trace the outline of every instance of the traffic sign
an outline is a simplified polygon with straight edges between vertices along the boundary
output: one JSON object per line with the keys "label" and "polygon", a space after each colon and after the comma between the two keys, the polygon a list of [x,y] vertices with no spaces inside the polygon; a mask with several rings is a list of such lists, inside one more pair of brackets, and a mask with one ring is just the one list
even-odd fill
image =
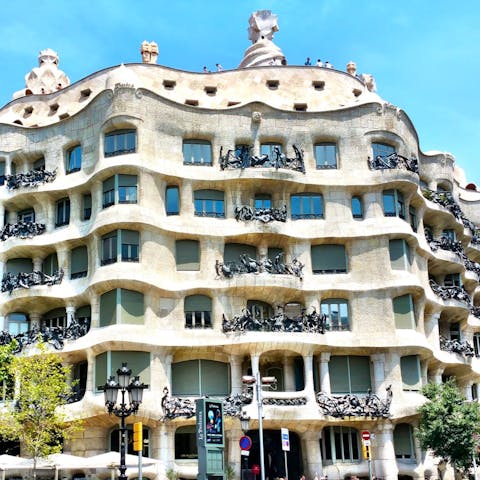
{"label": "traffic sign", "polygon": [[260,466],[258,464],[254,464],[254,466],[253,464],[251,470],[254,475],[259,475],[260,473]]}
{"label": "traffic sign", "polygon": [[252,441],[250,437],[248,436],[242,436],[239,441],[239,443],[241,450],[250,450],[250,449],[252,445]]}
{"label": "traffic sign", "polygon": [[281,432],[282,450],[285,451],[290,451],[289,434],[289,430],[286,428],[281,428]]}
{"label": "traffic sign", "polygon": [[362,431],[361,434],[362,440],[366,441],[370,440],[370,432],[368,431]]}

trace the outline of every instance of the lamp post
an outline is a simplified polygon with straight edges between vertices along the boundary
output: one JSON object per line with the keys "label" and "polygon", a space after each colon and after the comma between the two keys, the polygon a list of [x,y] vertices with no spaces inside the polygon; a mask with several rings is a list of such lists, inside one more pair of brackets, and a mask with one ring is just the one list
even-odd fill
{"label": "lamp post", "polygon": [[[143,397],[143,390],[149,387],[141,382],[138,375],[131,379],[132,370],[128,368],[127,363],[122,363],[122,367],[117,370],[117,380],[114,376],[110,376],[104,386],[99,387],[100,390],[104,390],[105,404],[109,414],[113,414],[120,418],[120,433],[121,437],[120,446],[120,464],[119,469],[120,471],[119,480],[127,480],[125,459],[127,439],[126,440],[127,430],[125,420],[128,416],[137,413]],[[128,391],[128,403],[126,403],[126,394]],[[120,402],[118,403],[119,392],[120,394]]]}
{"label": "lamp post", "polygon": [[255,376],[242,376],[242,382],[246,385],[250,386],[254,385],[256,393],[258,412],[258,432],[259,436],[260,458],[260,466],[261,480],[265,480],[265,466],[264,453],[263,430],[263,406],[262,387],[275,387],[277,382],[276,378],[272,376],[266,377],[260,377],[260,373],[257,371]]}

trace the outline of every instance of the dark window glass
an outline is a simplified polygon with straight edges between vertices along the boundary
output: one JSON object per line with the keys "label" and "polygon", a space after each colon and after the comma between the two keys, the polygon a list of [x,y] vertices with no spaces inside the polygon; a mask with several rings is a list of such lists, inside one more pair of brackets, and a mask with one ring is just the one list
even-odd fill
{"label": "dark window glass", "polygon": [[318,219],[324,217],[323,202],[323,195],[306,193],[304,194],[291,195],[291,219]]}
{"label": "dark window glass", "polygon": [[92,198],[91,194],[87,194],[83,195],[83,220],[87,220],[91,218],[92,208]]}
{"label": "dark window glass", "polygon": [[351,204],[352,214],[353,218],[358,219],[362,219],[363,217],[363,207],[361,198],[357,196],[353,196],[351,200]]}
{"label": "dark window glass", "polygon": [[405,207],[404,198],[402,192],[395,190],[384,190],[383,193],[383,200],[384,216],[397,216],[405,220]]}
{"label": "dark window glass", "polygon": [[27,222],[25,223],[35,222],[35,213],[33,209],[27,209],[22,211],[18,212],[17,218],[18,222]]}
{"label": "dark window glass", "polygon": [[104,155],[106,157],[129,153],[134,153],[136,150],[136,130],[132,129],[126,129],[124,130],[119,130],[109,133],[105,135]]}
{"label": "dark window glass", "polygon": [[178,215],[180,206],[179,192],[179,188],[176,186],[168,186],[166,189],[166,201],[165,199],[166,207],[166,215]]}
{"label": "dark window glass", "polygon": [[67,174],[75,172],[81,170],[82,160],[82,149],[80,145],[78,145],[67,151],[66,166],[66,172]]}
{"label": "dark window glass", "polygon": [[56,203],[56,227],[57,227],[69,224],[70,216],[70,202],[69,198],[65,198],[60,200]]}
{"label": "dark window glass", "polygon": [[117,233],[116,231],[106,235],[102,237],[102,256],[101,265],[105,265],[117,262]]}
{"label": "dark window glass", "polygon": [[392,154],[395,153],[395,148],[392,146],[387,144],[379,143],[372,143],[372,146],[373,158],[375,158],[378,156],[384,157]]}
{"label": "dark window glass", "polygon": [[263,155],[267,154],[269,158],[272,159],[276,158],[276,154],[275,153],[277,148],[281,154],[282,150],[282,145],[278,143],[265,143],[261,145],[260,150],[260,154]]}

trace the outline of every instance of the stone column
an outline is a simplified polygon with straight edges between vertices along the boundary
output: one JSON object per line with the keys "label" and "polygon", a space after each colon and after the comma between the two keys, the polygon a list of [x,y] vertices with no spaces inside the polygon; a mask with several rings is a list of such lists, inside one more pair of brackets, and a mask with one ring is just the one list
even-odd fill
{"label": "stone column", "polygon": [[319,367],[320,375],[320,387],[322,392],[326,394],[331,394],[330,378],[329,373],[329,362],[331,355],[329,352],[322,352],[320,355]]}
{"label": "stone column", "polygon": [[424,327],[425,335],[430,343],[435,349],[439,348],[439,326],[438,322],[440,317],[440,313],[432,313],[434,314],[425,315],[424,322]]}
{"label": "stone column", "polygon": [[323,473],[322,457],[320,445],[320,432],[309,430],[303,434],[301,440],[302,446],[302,450],[304,453],[304,468],[306,477],[310,479],[317,478]]}
{"label": "stone column", "polygon": [[98,294],[94,293],[90,295],[91,315],[91,329],[100,327],[100,298]]}
{"label": "stone column", "polygon": [[303,355],[304,369],[304,378],[305,382],[304,389],[306,397],[308,402],[312,402],[315,403],[315,394],[313,372],[313,354]]}
{"label": "stone column", "polygon": [[6,272],[6,262],[0,261],[0,275],[2,279],[3,277]]}
{"label": "stone column", "polygon": [[175,429],[173,425],[167,425],[163,422],[159,427],[159,451],[154,451],[154,458],[159,458],[166,467],[167,468],[173,468],[173,462],[175,457],[174,448],[174,435]]}
{"label": "stone column", "polygon": [[[252,353],[251,356],[251,364],[252,374],[256,379],[257,377],[257,373],[261,382],[261,377],[259,373],[259,361],[260,355],[256,353]],[[256,406],[257,401],[257,397],[256,390],[258,390],[254,386],[253,390],[253,393],[252,404]]]}
{"label": "stone column", "polygon": [[[94,378],[95,362],[95,353],[91,350],[89,348],[86,352],[87,358],[87,368],[86,389],[86,393],[94,394],[95,390]],[[101,384],[105,383],[107,379],[97,379],[97,383]]]}
{"label": "stone column", "polygon": [[427,362],[428,361],[424,360],[420,362],[421,378],[421,384],[422,386],[427,384],[428,382],[428,367]]}
{"label": "stone column", "polygon": [[95,215],[103,209],[103,182],[99,181],[94,181],[92,184],[91,197],[92,195],[92,211],[91,218],[94,218]]}
{"label": "stone column", "polygon": [[292,357],[285,356],[283,360],[284,385],[284,391],[295,391],[295,380],[294,363]]}
{"label": "stone column", "polygon": [[438,385],[442,384],[442,377],[444,369],[445,368],[437,368],[431,372],[430,376],[432,383],[438,384]]}
{"label": "stone column", "polygon": [[5,224],[5,208],[3,204],[1,204],[0,207],[0,227],[3,228]]}
{"label": "stone column", "polygon": [[72,306],[70,305],[66,307],[66,322],[67,326],[70,326],[75,319],[75,314],[76,310],[75,306]]}
{"label": "stone column", "polygon": [[374,192],[372,193],[366,193],[363,195],[363,199],[364,215],[365,219],[370,218],[381,218],[383,215],[383,206],[381,193]]}
{"label": "stone column", "polygon": [[70,201],[70,223],[77,225],[83,217],[82,214],[82,195],[78,193],[72,193],[69,195]]}
{"label": "stone column", "polygon": [[30,329],[32,329],[34,327],[40,327],[40,323],[41,317],[40,313],[36,312],[30,312],[29,316],[30,322]]}
{"label": "stone column", "polygon": [[40,257],[35,257],[32,259],[33,263],[33,270],[36,271],[41,271],[42,269],[42,265],[43,259]]}
{"label": "stone column", "polygon": [[6,317],[4,315],[0,315],[0,331],[4,331],[8,330],[8,327]]}
{"label": "stone column", "polygon": [[242,357],[239,355],[230,355],[229,357],[231,373],[231,395],[241,394],[242,390]]}
{"label": "stone column", "polygon": [[233,424],[231,428],[225,429],[225,444],[226,464],[232,464],[236,474],[234,478],[240,478],[241,458],[241,451],[238,442],[239,439],[243,434],[240,427],[240,421],[236,418],[232,419]]}
{"label": "stone column", "polygon": [[182,187],[179,192],[180,196],[180,209],[182,217],[190,217],[194,216],[194,204],[192,184],[191,180],[184,178]]}
{"label": "stone column", "polygon": [[163,357],[163,362],[162,362],[164,370],[166,382],[166,386],[169,390],[171,396],[172,392],[171,379],[172,379],[171,368],[173,358],[173,354],[168,354]]}
{"label": "stone column", "polygon": [[372,465],[376,476],[384,478],[384,480],[397,480],[398,476],[398,469],[395,455],[393,439],[393,425],[390,423],[384,423],[378,425],[376,432],[375,446],[372,446]]}
{"label": "stone column", "polygon": [[89,272],[93,272],[101,266],[101,247],[100,249],[101,240],[100,235],[96,232],[95,232],[92,239],[90,243],[89,268]]}
{"label": "stone column", "polygon": [[384,383],[385,383],[385,354],[374,354],[370,357],[373,364],[373,375],[374,383],[373,388],[374,392],[378,395],[382,394],[385,387]]}
{"label": "stone column", "polygon": [[467,382],[466,382],[463,388],[464,390],[464,395],[467,401],[471,401],[473,400],[472,395],[472,389],[473,381],[469,381]]}
{"label": "stone column", "polygon": [[70,259],[69,250],[65,248],[62,248],[57,250],[57,256],[58,266],[59,270],[63,270],[65,279],[69,279],[71,270]]}

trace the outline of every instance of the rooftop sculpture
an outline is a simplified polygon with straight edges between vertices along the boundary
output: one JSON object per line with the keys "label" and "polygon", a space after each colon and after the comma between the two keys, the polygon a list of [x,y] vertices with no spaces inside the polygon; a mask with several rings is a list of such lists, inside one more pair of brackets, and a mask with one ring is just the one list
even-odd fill
{"label": "rooftop sculpture", "polygon": [[140,51],[142,58],[142,63],[153,64],[157,64],[158,52],[158,46],[156,42],[149,42],[145,40],[141,45]]}

